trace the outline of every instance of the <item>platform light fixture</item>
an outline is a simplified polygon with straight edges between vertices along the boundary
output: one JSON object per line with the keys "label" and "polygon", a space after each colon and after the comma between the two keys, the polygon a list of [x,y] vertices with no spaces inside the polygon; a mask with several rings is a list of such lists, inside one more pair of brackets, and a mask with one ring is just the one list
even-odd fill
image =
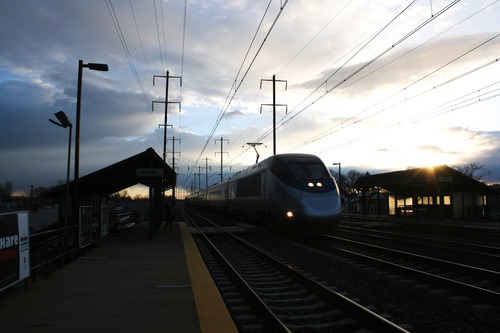
{"label": "platform light fixture", "polygon": [[64,241],[65,247],[67,244],[67,232],[69,209],[69,194],[70,172],[70,166],[71,148],[72,128],[72,124],[65,113],[63,111],[59,111],[54,114],[59,121],[59,122],[52,119],[49,119],[50,122],[60,127],[67,128],[69,127],[69,138],[68,151],[67,166],[66,189],[66,194],[64,210],[65,210],[64,215]]}
{"label": "platform light fixture", "polygon": [[80,126],[81,104],[82,77],[83,68],[87,68],[91,70],[102,71],[108,71],[109,69],[108,64],[96,63],[92,63],[84,64],[82,60],[79,60],[78,73],[77,99],[76,112],[76,121],[75,144],[75,157],[74,174],[73,209],[73,218],[76,223],[78,223],[79,207],[79,156],[80,134]]}

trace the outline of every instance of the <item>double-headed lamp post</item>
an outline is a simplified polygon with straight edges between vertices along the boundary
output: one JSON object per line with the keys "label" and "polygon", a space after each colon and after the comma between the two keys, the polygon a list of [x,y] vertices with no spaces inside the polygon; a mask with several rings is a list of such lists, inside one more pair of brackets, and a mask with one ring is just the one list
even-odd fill
{"label": "double-headed lamp post", "polygon": [[69,204],[69,193],[70,171],[70,165],[71,147],[72,129],[72,125],[67,116],[62,110],[54,114],[60,122],[58,122],[52,119],[49,119],[50,122],[58,126],[65,128],[69,127],[69,136],[68,155],[67,166],[66,189],[66,193],[64,211],[64,245],[67,246],[67,230],[68,220],[69,210],[68,212]]}
{"label": "double-headed lamp post", "polygon": [[75,160],[74,171],[73,206],[73,216],[74,222],[78,223],[79,207],[79,156],[80,134],[80,124],[81,104],[82,76],[83,68],[89,68],[90,70],[103,71],[108,71],[109,69],[107,64],[92,63],[84,64],[82,60],[79,60],[78,74],[78,78],[76,114],[76,121],[75,144]]}

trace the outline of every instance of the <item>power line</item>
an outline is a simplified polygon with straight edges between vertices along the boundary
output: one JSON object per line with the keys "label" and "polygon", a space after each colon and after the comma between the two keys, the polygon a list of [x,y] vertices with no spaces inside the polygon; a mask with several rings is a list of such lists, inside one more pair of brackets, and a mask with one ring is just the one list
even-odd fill
{"label": "power line", "polygon": [[500,88],[498,88],[483,94],[478,97],[473,97],[466,100],[449,105],[450,103],[471,95],[476,94],[483,89],[493,86],[500,83],[500,81],[495,82],[495,83],[469,93],[445,103],[438,107],[424,112],[425,116],[418,115],[416,116],[410,117],[387,126],[381,129],[374,131],[370,134],[353,139],[329,148],[325,151],[330,151],[335,149],[344,147],[352,144],[357,141],[364,140],[368,138],[384,132],[393,127],[397,126],[401,126],[402,123],[406,121],[413,121],[412,124],[413,124],[439,116],[448,113],[457,111],[466,107],[492,99],[500,96]]}
{"label": "power line", "polygon": [[146,65],[149,73],[151,77],[152,76],[147,57],[145,53],[145,52],[141,36],[139,30],[135,15],[134,9],[132,5],[132,0],[129,0],[130,7],[131,9],[132,15],[139,40],[143,56],[145,60]]}
{"label": "power line", "polygon": [[[283,118],[279,128],[281,127],[293,119],[343,84],[387,53],[392,50],[398,45],[448,10],[461,0],[455,0],[446,6],[433,16],[427,19],[397,41],[380,53],[355,70],[345,78],[341,80],[332,88],[327,90],[320,96],[312,102],[291,116],[295,109],[290,112],[287,119]],[[331,79],[340,69],[344,67],[364,48],[370,43],[398,17],[416,2],[413,1],[408,5],[373,36],[369,40],[365,45],[352,56],[341,66],[336,70],[311,93],[302,101],[298,104],[301,104],[315,93]],[[255,141],[259,142],[272,133],[268,131]]]}
{"label": "power line", "polygon": [[[128,47],[120,25],[116,13],[112,4],[111,0],[106,0],[106,4],[111,17],[112,21],[121,43],[126,56],[135,79],[140,89],[143,100],[146,104],[146,108],[149,109],[149,104],[148,99],[134,63]],[[134,16],[134,22],[136,23],[134,11],[131,2],[130,2],[133,18]],[[157,122],[153,114],[153,123],[156,125]],[[137,30],[138,35],[140,40],[141,40],[139,31]],[[145,55],[143,48],[143,53],[145,57]],[[141,42],[141,48],[142,46],[142,40]],[[137,23],[136,26],[137,29]]]}
{"label": "power line", "polygon": [[277,71],[276,75],[277,75],[291,63],[313,42],[337,17],[346,9],[348,5],[350,5],[353,0],[349,0],[340,10],[339,12],[335,13],[323,27],[305,44],[288,62],[282,67]]}
{"label": "power line", "polygon": [[[201,157],[212,138],[215,132],[223,118],[236,94],[239,88],[242,84],[265,43],[267,39],[274,27],[277,21],[281,15],[285,7],[289,0],[284,0],[286,1],[282,4],[278,13],[261,44],[254,56],[251,62],[247,68],[240,82],[234,90],[234,92],[228,102],[226,97],[225,108],[223,107],[219,115],[205,144],[196,161],[195,166],[197,165]],[[263,16],[256,33],[258,32],[262,24],[262,22],[267,13],[270,3],[271,5],[272,0],[271,0],[268,5]],[[229,96],[237,80],[239,74],[244,63],[244,61],[239,71],[228,95]],[[251,44],[252,45],[255,39],[255,35]],[[244,59],[246,61],[247,54]],[[189,178],[192,173],[187,177]],[[250,51],[251,45],[249,49]]]}
{"label": "power line", "polygon": [[155,17],[157,34],[158,43],[160,55],[160,57],[162,69],[166,69],[166,67],[164,64],[163,56],[162,52],[162,48],[160,38],[160,33],[158,20],[158,16],[156,4],[156,0],[153,0],[154,6]]}
{"label": "power line", "polygon": [[160,1],[160,8],[162,27],[163,42],[163,46],[165,57],[165,68],[168,68],[168,56],[166,46],[167,45],[166,42],[165,29],[164,20],[163,5],[163,1]]}
{"label": "power line", "polygon": [[[405,97],[403,100],[370,115],[360,119],[350,124],[343,126],[347,122],[356,118],[356,117],[372,108],[376,105],[380,104],[384,101],[389,99],[402,92],[404,92],[410,87],[426,78],[444,68],[480,47],[500,36],[500,34],[498,34],[482,43],[445,64],[416,80],[409,85],[367,108],[337,125],[336,125],[303,143],[298,147],[302,147],[308,144],[315,142],[332,134],[355,124],[358,124],[363,121],[374,116],[390,110],[391,109],[397,106],[410,101],[427,93],[443,86],[480,70],[499,61],[499,58],[494,59],[480,66],[456,76],[430,88],[415,95],[410,97]],[[339,128],[336,131],[335,128]]]}
{"label": "power line", "polygon": [[116,13],[112,4],[111,0],[107,0],[106,0],[106,4],[114,25],[116,31],[123,48],[128,61],[135,78],[147,107],[149,107],[148,99],[141,81],[131,55],[124,36],[117,17]]}

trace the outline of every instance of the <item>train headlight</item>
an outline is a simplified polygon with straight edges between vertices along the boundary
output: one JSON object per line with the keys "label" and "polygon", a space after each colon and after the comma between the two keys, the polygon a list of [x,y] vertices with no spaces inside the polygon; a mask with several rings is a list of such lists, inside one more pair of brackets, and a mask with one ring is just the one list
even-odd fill
{"label": "train headlight", "polygon": [[316,186],[321,187],[324,185],[320,182],[318,182],[317,181]]}
{"label": "train headlight", "polygon": [[293,218],[294,216],[294,215],[292,211],[288,211],[286,214],[287,217],[289,218]]}
{"label": "train headlight", "polygon": [[309,181],[308,186],[312,188],[313,186],[314,188],[314,183],[310,182]]}

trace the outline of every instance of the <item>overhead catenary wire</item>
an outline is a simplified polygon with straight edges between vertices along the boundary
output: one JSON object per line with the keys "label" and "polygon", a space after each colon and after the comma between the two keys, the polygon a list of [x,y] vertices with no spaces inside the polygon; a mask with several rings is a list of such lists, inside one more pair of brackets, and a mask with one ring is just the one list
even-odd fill
{"label": "overhead catenary wire", "polygon": [[158,14],[156,4],[156,0],[153,0],[155,17],[156,27],[157,33],[157,37],[159,50],[160,58],[162,69],[166,71],[167,66],[168,65],[164,64],[162,47],[160,37],[160,32],[158,18]]}
{"label": "overhead catenary wire", "polygon": [[[243,64],[242,64],[231,89],[228,95],[227,101],[231,101],[233,100],[229,97],[236,95],[240,88],[241,88],[241,84],[237,84],[239,83],[243,83],[239,81],[241,73],[243,72]],[[364,69],[362,73],[364,77],[360,77],[360,75],[358,75],[350,79],[346,82],[342,84],[338,89],[337,87],[337,91],[341,88],[345,88],[351,85],[355,84],[361,80],[362,80],[372,73],[373,71],[368,74],[365,75],[366,71],[366,69]],[[186,13],[186,9],[184,13],[185,18],[184,23],[183,43],[182,47],[183,51],[181,66],[181,75],[183,75],[184,67],[184,57],[185,37]],[[290,116],[283,117],[282,121],[287,121],[283,123],[283,125],[287,124],[291,119],[289,117],[294,115],[291,112]],[[225,115],[220,115],[223,117],[217,117],[217,121],[218,121],[217,125],[223,120],[224,116]],[[160,48],[160,51],[164,48],[159,39],[158,43]],[[229,112],[229,104],[228,106],[224,105],[223,111],[224,110]],[[199,161],[189,161],[190,163],[192,162],[196,165]],[[329,82],[327,90],[330,90],[330,82]],[[230,162],[235,160],[238,158],[234,157],[236,158],[232,158]],[[237,90],[233,90],[237,85],[239,85],[238,86]],[[158,25],[163,23],[158,20]],[[187,7],[187,0],[185,2],[185,7]],[[319,88],[325,87],[325,85],[321,85]],[[236,156],[233,152],[231,157]],[[182,97],[182,87],[181,89],[181,99]],[[138,30],[138,35],[140,39],[140,36],[139,32]],[[160,52],[160,56],[164,53]],[[297,107],[296,111],[300,110]],[[241,132],[240,134],[240,138],[242,136]],[[132,7],[131,5],[131,10],[133,11]],[[154,21],[151,20],[153,24]],[[166,49],[165,51],[165,56],[166,54]],[[212,141],[209,138],[210,142]],[[164,38],[165,34],[163,34]],[[129,40],[129,44],[130,46],[130,42]],[[180,125],[180,121],[179,119],[179,123]],[[139,15],[138,18],[140,19]],[[305,48],[308,47],[307,45]],[[293,61],[293,57],[292,60],[290,61]],[[240,155],[237,156],[241,156],[241,153]],[[165,41],[165,39],[162,40]],[[431,4],[432,6],[432,1]],[[135,16],[134,19],[135,21]],[[137,25],[136,28],[137,30]],[[247,54],[248,56],[248,51]],[[180,113],[179,116],[180,118]],[[179,131],[180,133],[180,128]]]}
{"label": "overhead catenary wire", "polygon": [[378,134],[386,132],[389,129],[396,126],[401,126],[405,121],[413,124],[439,116],[448,113],[457,111],[470,106],[476,104],[495,98],[500,97],[500,88],[495,89],[488,92],[484,93],[477,97],[471,97],[461,101],[460,100],[466,97],[476,94],[480,91],[498,84],[500,83],[500,80],[494,83],[481,88],[444,103],[437,107],[425,111],[426,116],[416,115],[418,116],[411,116],[403,120],[398,121],[365,135],[352,139],[326,149],[321,152],[326,152],[350,145],[358,141],[365,140]]}
{"label": "overhead catenary wire", "polygon": [[[185,0],[184,5],[183,25],[182,44],[181,67],[181,71],[180,76],[183,77],[184,75],[184,70],[185,48],[186,35],[187,15],[187,0]],[[178,130],[179,138],[181,141],[182,129],[182,114],[180,111],[178,114]],[[180,95],[179,100],[182,106],[183,100],[183,87],[181,84],[180,89]]]}
{"label": "overhead catenary wire", "polygon": [[134,23],[136,29],[140,44],[142,52],[148,71],[149,75],[152,76],[152,73],[150,68],[148,59],[145,52],[144,47],[139,29],[136,18],[134,9],[132,5],[132,0],[129,0],[129,3],[132,14],[133,19]]}
{"label": "overhead catenary wire", "polygon": [[[432,86],[423,92],[411,97],[406,97],[395,105],[383,109],[379,112],[384,112],[393,107],[405,103],[426,93],[448,84],[459,79],[476,72],[498,62],[500,58],[496,58],[485,63],[475,68],[460,74],[437,85]],[[443,65],[419,78],[406,87],[391,95],[390,98],[397,94],[422,81],[426,78],[432,75],[448,66],[497,38],[500,34],[497,34],[480,43]],[[440,113],[430,115],[423,119],[431,118],[442,114],[455,111],[483,101],[497,97],[499,95],[494,95],[490,92],[488,96],[484,92],[481,99],[478,98],[476,102],[473,97],[468,103],[463,103],[445,110]],[[313,139],[309,140],[305,143],[299,146],[302,147],[318,140],[331,134],[336,131],[329,132],[325,131]],[[489,7],[499,1],[497,0],[480,9],[476,12],[454,25],[455,26],[461,23]],[[361,120],[357,120],[357,121],[347,126],[358,124]],[[344,146],[350,143],[350,141],[338,146]],[[419,46],[404,54],[405,55],[419,47]],[[353,84],[361,79],[359,79],[349,84]],[[377,70],[385,66],[385,65],[378,68]],[[333,127],[338,127],[341,125],[337,125]],[[366,118],[373,116],[372,114]],[[348,119],[352,119],[355,117],[351,117]],[[368,74],[362,77],[365,78]],[[373,70],[370,74],[374,72]],[[379,104],[380,102],[375,103]]]}
{"label": "overhead catenary wire", "polygon": [[[195,167],[197,165],[202,155],[206,149],[219,125],[227,111],[239,88],[241,86],[250,70],[268,38],[287,4],[289,0],[285,0],[281,5],[279,11],[272,24],[268,30],[264,38],[241,79],[239,84],[234,88],[234,92],[229,100],[223,108],[217,119],[207,140],[195,163]],[[192,173],[191,171],[186,179],[186,183],[183,185],[185,186],[188,181]],[[272,0],[271,0],[265,12],[263,17],[265,17],[270,4]],[[258,29],[259,30],[262,23],[262,19]],[[231,92],[234,86],[234,82],[230,91]],[[240,73],[241,69],[237,72]],[[252,44],[255,39],[254,37]]]}
{"label": "overhead catenary wire", "polygon": [[[480,70],[499,61],[499,58],[491,60],[479,66],[460,74],[437,85],[435,85],[413,96],[407,97],[396,103],[382,109],[363,118],[356,119],[360,114],[364,113],[375,106],[395,96],[400,93],[407,91],[411,87],[439,71],[444,69],[455,62],[500,36],[500,33],[494,36],[470,49],[438,68],[422,76],[403,88],[371,106],[354,115],[325,131],[306,141],[297,148],[310,144],[326,137],[340,130],[361,122],[376,115],[389,111],[395,107],[408,102],[427,93],[436,89]],[[357,120],[350,124],[344,125],[348,122],[355,119]]]}
{"label": "overhead catenary wire", "polygon": [[160,9],[161,17],[162,29],[163,43],[163,47],[165,58],[165,69],[169,68],[168,67],[168,59],[166,38],[165,31],[164,15],[163,10],[163,1],[160,1]]}
{"label": "overhead catenary wire", "polygon": [[106,0],[106,4],[114,25],[116,31],[125,53],[130,66],[135,78],[147,107],[149,107],[149,103],[143,86],[134,63],[125,38],[124,36],[111,0]]}
{"label": "overhead catenary wire", "polygon": [[[454,0],[433,16],[427,19],[388,47],[383,51],[359,67],[344,78],[338,81],[338,83],[331,88],[326,90],[323,94],[297,112],[293,112],[297,109],[292,109],[281,121],[277,128],[280,128],[319,101],[335,90],[343,84],[347,82],[363,70],[386,54],[421,29],[448,10],[461,1],[459,0]],[[339,70],[347,65],[360,51],[359,49],[354,55],[350,57],[347,61],[336,70],[304,99],[304,100],[297,105],[303,104],[303,102],[309,98],[328,82]],[[362,49],[370,43],[398,17],[412,5],[416,2],[413,1],[393,18],[362,47]],[[262,140],[272,133],[270,130],[256,140],[256,142]]]}
{"label": "overhead catenary wire", "polygon": [[[132,72],[137,83],[140,91],[141,96],[146,105],[146,109],[149,109],[149,100],[144,89],[144,87],[141,81],[136,67],[133,60],[120,24],[111,0],[106,0],[105,2],[109,13],[121,44],[127,59]],[[130,6],[135,23],[136,22],[133,7],[130,1]],[[157,122],[153,113],[153,123],[156,125]],[[138,30],[137,31],[140,41],[140,34]],[[143,48],[143,53],[145,57],[145,55]],[[160,137],[157,138],[160,140]],[[141,46],[142,48],[142,41]]]}
{"label": "overhead catenary wire", "polygon": [[[436,39],[440,36],[451,30],[476,15],[485,10],[500,0],[496,0],[468,16],[462,20],[453,25],[439,33],[433,37],[411,49],[387,63],[382,65],[357,79],[343,86],[344,89],[355,84],[360,81],[388,66],[412,52]],[[319,134],[313,138],[319,137],[337,127],[341,126],[347,122],[351,120],[356,118],[370,109],[404,91],[416,83],[416,81],[409,86],[408,86],[394,93],[365,109],[359,112],[338,124],[323,132]],[[457,77],[460,78],[461,76]],[[308,142],[309,140],[305,141]]]}

